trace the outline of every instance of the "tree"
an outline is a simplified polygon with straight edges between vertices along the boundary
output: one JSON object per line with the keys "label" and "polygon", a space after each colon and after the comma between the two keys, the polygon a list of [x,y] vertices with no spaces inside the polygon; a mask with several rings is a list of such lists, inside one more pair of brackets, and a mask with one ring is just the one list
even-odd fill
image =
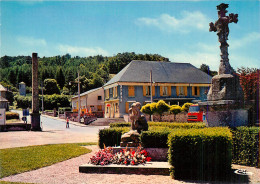
{"label": "tree", "polygon": [[178,105],[172,105],[171,107],[170,105],[170,110],[169,110],[171,114],[174,114],[174,122],[176,118],[176,116],[179,112],[180,113],[182,108]]}
{"label": "tree", "polygon": [[192,104],[193,103],[186,103],[181,107],[181,111],[183,111],[188,112],[189,108]]}
{"label": "tree", "polygon": [[160,115],[159,120],[160,121],[161,121],[161,117],[163,113],[168,111],[170,107],[168,106],[170,105],[166,104],[163,100],[161,100],[157,102],[156,107],[156,113],[158,113]]}
{"label": "tree", "polygon": [[44,80],[45,94],[53,95],[51,94],[60,94],[60,89],[58,88],[57,81],[54,79],[46,79]]}
{"label": "tree", "polygon": [[93,78],[90,84],[92,88],[96,88],[101,87],[104,85],[104,81],[103,80],[99,75],[95,73],[93,76]]}
{"label": "tree", "polygon": [[205,64],[203,64],[200,66],[200,70],[206,73],[211,76],[213,76],[217,75],[217,71],[211,71],[209,66]]}
{"label": "tree", "polygon": [[[149,117],[151,121],[151,114],[152,116],[154,112],[153,110],[157,109],[155,108],[154,107],[152,111],[151,106],[151,104],[149,104],[151,103],[147,104],[143,106],[142,105],[141,112],[149,115],[150,117]],[[156,104],[155,102],[154,104]],[[156,108],[156,105],[155,106]]]}
{"label": "tree", "polygon": [[16,86],[16,78],[17,80],[15,72],[12,70],[10,70],[8,77],[8,78],[10,82],[13,86]]}
{"label": "tree", "polygon": [[63,88],[65,83],[65,77],[63,73],[62,68],[58,68],[60,69],[56,72],[56,80],[60,87],[61,88]]}
{"label": "tree", "polygon": [[252,125],[259,121],[259,115],[258,117],[259,111],[259,106],[260,106],[258,97],[259,93],[259,82],[260,70],[255,68],[248,68],[242,67],[237,69],[238,74],[240,82],[240,84],[243,90],[244,96],[245,104],[250,107],[249,112],[249,121],[250,125]]}

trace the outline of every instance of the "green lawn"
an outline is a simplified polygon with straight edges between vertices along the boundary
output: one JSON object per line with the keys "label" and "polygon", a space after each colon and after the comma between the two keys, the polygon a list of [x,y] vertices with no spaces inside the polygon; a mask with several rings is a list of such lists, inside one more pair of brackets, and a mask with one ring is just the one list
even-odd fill
{"label": "green lawn", "polygon": [[55,163],[70,159],[79,156],[83,154],[89,153],[92,151],[81,146],[90,145],[95,145],[98,143],[74,143],[70,144],[58,144],[48,145],[34,146],[14,148],[4,149],[0,149],[0,179],[7,176],[24,172],[32,170],[51,165]]}

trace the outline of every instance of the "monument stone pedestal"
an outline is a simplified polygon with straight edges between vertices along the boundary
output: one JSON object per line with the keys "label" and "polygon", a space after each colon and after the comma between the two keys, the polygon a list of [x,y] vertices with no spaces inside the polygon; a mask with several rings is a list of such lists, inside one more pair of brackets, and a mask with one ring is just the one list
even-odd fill
{"label": "monument stone pedestal", "polygon": [[221,100],[217,101],[214,101],[200,102],[199,105],[203,110],[205,113],[206,119],[206,123],[208,127],[226,126],[230,127],[247,126],[248,124],[248,110],[240,107],[240,104],[238,104],[233,100]]}
{"label": "monument stone pedestal", "polygon": [[30,114],[31,116],[31,130],[34,131],[42,131],[41,127],[39,121],[40,123],[40,113],[32,113]]}

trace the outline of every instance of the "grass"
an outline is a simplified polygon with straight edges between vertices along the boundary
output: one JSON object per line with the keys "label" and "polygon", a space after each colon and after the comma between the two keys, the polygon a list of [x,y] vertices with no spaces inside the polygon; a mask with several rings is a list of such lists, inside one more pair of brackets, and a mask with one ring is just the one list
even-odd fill
{"label": "grass", "polygon": [[72,158],[91,152],[91,150],[81,146],[91,145],[95,145],[98,143],[71,143],[69,144],[60,144],[46,145],[34,146],[14,148],[4,149],[0,149],[0,178],[20,173],[37,169],[43,167],[48,166]]}

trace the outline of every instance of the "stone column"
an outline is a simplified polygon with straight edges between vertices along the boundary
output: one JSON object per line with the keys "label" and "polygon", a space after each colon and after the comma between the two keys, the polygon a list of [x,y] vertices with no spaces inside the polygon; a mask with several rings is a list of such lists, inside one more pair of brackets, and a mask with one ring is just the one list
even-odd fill
{"label": "stone column", "polygon": [[38,82],[38,62],[37,53],[32,53],[32,105],[31,122],[31,130],[34,131],[41,131],[40,121],[39,106],[39,99]]}

